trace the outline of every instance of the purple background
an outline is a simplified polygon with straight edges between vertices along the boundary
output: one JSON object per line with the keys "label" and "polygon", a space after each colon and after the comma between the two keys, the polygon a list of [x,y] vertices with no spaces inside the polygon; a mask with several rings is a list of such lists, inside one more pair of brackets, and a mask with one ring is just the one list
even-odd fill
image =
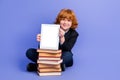
{"label": "purple background", "polygon": [[[0,0],[0,55],[0,80],[120,80],[120,9],[120,1],[118,0]],[[62,8],[69,8],[73,9],[76,14],[79,24],[79,28],[78,26],[77,30],[79,34],[79,37],[76,44],[73,49],[74,55],[74,66],[70,68],[68,68],[64,73],[63,71],[61,76],[54,76],[40,77],[34,72],[31,73],[26,71],[26,65],[31,61],[26,58],[25,53],[28,48],[37,48],[36,33],[37,35],[40,31],[40,25],[43,23],[53,23],[58,13]]]}

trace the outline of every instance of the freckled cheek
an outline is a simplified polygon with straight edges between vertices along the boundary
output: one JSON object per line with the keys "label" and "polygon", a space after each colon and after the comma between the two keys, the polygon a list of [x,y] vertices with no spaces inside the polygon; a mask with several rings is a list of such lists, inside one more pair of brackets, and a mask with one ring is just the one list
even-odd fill
{"label": "freckled cheek", "polygon": [[64,27],[63,23],[60,23],[60,25],[63,29]]}
{"label": "freckled cheek", "polygon": [[68,26],[72,26],[72,23],[69,23]]}
{"label": "freckled cheek", "polygon": [[60,25],[63,25],[63,22],[61,20]]}

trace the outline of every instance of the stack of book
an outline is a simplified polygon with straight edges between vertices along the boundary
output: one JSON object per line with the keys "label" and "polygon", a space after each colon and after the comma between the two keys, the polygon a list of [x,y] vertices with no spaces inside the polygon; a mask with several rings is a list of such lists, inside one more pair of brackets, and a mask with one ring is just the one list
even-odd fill
{"label": "stack of book", "polygon": [[37,62],[38,64],[38,74],[41,76],[56,75],[61,75],[61,65],[60,65],[62,62],[61,55],[62,53],[61,52],[63,51],[59,50],[48,50],[38,49],[37,52],[39,53]]}

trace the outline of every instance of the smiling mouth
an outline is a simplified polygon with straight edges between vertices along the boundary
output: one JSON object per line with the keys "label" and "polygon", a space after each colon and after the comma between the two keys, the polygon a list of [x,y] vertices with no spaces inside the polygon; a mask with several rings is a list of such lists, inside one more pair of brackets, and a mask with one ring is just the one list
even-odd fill
{"label": "smiling mouth", "polygon": [[61,29],[65,31],[65,29],[61,27]]}

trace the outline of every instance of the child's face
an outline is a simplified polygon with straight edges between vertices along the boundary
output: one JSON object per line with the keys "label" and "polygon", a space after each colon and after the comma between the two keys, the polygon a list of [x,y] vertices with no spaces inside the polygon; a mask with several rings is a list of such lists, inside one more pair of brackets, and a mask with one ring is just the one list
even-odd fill
{"label": "child's face", "polygon": [[66,19],[62,19],[60,22],[60,25],[63,30],[67,31],[72,25],[72,21],[65,18]]}

